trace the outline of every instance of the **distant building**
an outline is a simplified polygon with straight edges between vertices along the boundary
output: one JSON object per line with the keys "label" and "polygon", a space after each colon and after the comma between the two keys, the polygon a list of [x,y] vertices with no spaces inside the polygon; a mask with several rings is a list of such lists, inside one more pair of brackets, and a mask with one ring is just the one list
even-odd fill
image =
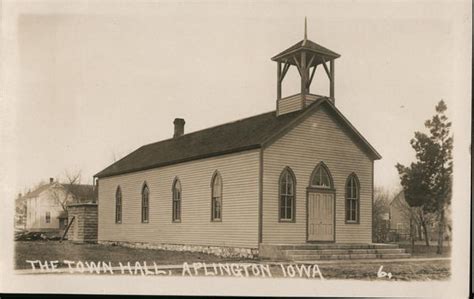
{"label": "distant building", "polygon": [[410,232],[410,207],[406,201],[404,195],[403,191],[396,195],[390,203],[389,217],[390,221],[390,231],[398,235],[402,239],[408,239]]}
{"label": "distant building", "polygon": [[14,226],[15,230],[25,230],[26,228],[26,200],[22,195],[20,192],[18,196],[15,200],[15,209]]}
{"label": "distant building", "polygon": [[97,197],[93,186],[89,185],[74,184],[70,185],[56,182],[51,178],[49,184],[44,184],[21,197],[20,200],[25,202],[26,212],[26,219],[25,228],[27,231],[54,232],[61,232],[66,227],[68,219],[67,210],[67,204],[72,203],[91,202],[95,202]]}
{"label": "distant building", "polygon": [[[403,191],[399,192],[390,203],[390,233],[397,235],[400,240],[406,240],[410,238],[410,209],[411,209],[406,201],[405,196]],[[430,241],[436,241],[438,238],[438,227],[436,221],[433,221],[427,225],[428,237]],[[451,237],[451,207],[449,206],[446,210],[445,214],[446,224],[445,238],[449,240]],[[415,240],[424,240],[425,237],[422,230],[421,224],[415,221],[413,224],[414,226]]]}

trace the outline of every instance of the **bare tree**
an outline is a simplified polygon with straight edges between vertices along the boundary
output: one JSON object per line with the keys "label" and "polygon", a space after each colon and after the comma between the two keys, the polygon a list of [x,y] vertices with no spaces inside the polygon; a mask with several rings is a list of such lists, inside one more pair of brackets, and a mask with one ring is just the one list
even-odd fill
{"label": "bare tree", "polygon": [[57,189],[56,187],[52,192],[52,196],[55,201],[59,203],[64,211],[67,211],[67,204],[75,201],[76,199],[73,193],[75,186],[80,184],[81,178],[81,172],[79,171],[72,172],[66,171],[65,178],[66,176],[66,181],[63,185],[58,183]]}
{"label": "bare tree", "polygon": [[386,189],[379,187],[375,187],[374,192],[373,215],[372,229],[374,242],[385,242],[387,238],[389,227],[385,215],[389,214],[390,194]]}

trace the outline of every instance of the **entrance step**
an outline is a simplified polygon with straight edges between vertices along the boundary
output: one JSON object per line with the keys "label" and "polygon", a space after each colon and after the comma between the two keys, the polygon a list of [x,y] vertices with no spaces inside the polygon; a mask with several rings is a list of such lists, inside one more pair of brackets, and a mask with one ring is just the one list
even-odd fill
{"label": "entrance step", "polygon": [[333,260],[356,259],[386,259],[407,258],[411,256],[404,250],[396,244],[316,244],[307,243],[303,244],[260,244],[259,255],[264,258],[268,258],[280,260],[302,261],[315,260]]}
{"label": "entrance step", "polygon": [[348,254],[394,254],[405,253],[405,249],[397,248],[395,249],[322,249],[324,250],[318,249],[314,250],[310,249],[298,250],[284,250],[285,254],[287,255],[326,255],[331,254],[329,255]]}

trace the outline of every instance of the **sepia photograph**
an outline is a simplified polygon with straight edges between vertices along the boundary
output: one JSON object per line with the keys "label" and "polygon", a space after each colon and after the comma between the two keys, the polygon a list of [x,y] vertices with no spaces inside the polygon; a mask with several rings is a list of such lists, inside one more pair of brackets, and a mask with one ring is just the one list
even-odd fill
{"label": "sepia photograph", "polygon": [[1,117],[3,210],[1,219],[0,293],[183,295],[344,296],[467,298],[470,292],[471,128],[472,7],[469,1],[241,1],[58,1],[54,0],[20,1],[2,1]]}

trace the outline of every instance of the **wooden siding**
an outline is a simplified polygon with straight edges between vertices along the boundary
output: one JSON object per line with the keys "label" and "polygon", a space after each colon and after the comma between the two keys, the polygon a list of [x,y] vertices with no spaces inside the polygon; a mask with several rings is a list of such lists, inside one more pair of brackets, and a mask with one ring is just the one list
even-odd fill
{"label": "wooden siding", "polygon": [[[156,243],[243,247],[248,248],[258,248],[258,187],[259,159],[260,149],[247,151],[177,164],[149,170],[100,179],[99,184],[99,226],[98,237],[99,241],[151,242]],[[222,213],[222,222],[211,222],[211,179],[216,169],[220,172],[223,184]],[[182,187],[181,223],[172,223],[172,185],[175,177],[179,177]],[[145,180],[150,190],[149,207],[149,223],[141,223],[141,190]],[[115,224],[115,191],[119,184],[122,191],[122,224]]]}
{"label": "wooden siding", "polygon": [[[264,150],[263,157],[264,164],[263,175],[263,243],[301,243],[307,241],[307,213],[306,209],[307,191],[311,174],[317,164],[322,161],[326,164],[330,171],[334,181],[336,203],[335,220],[335,243],[371,243],[372,179],[372,161],[365,153],[353,140],[342,126],[338,124],[326,109],[322,107],[297,126]],[[296,218],[294,223],[283,223],[278,221],[278,180],[281,172],[287,165],[294,171],[296,178]],[[360,182],[360,224],[345,224],[345,196],[344,192],[346,179],[352,172],[356,173]]]}
{"label": "wooden siding", "polygon": [[[35,231],[48,230],[59,230],[59,217],[63,212],[61,205],[54,200],[49,190],[46,190],[37,197],[32,198],[28,198],[26,202],[27,205],[26,210],[27,210],[26,227],[27,230]],[[46,212],[50,212],[50,222],[46,224]]]}
{"label": "wooden siding", "polygon": [[284,98],[283,98],[277,101],[277,115],[281,115],[292,112],[302,109],[302,103],[301,94],[297,94]]}
{"label": "wooden siding", "polygon": [[[302,105],[303,101],[302,100],[302,95],[300,94],[296,94],[291,96],[290,96],[277,100],[277,115],[281,115],[292,112],[297,111],[303,108]],[[311,94],[306,94],[305,97],[305,105],[307,106],[309,105],[318,99],[322,97],[322,96]]]}
{"label": "wooden siding", "polygon": [[305,102],[306,106],[310,105],[312,103],[323,96],[316,95],[312,94],[307,94],[306,97]]}

